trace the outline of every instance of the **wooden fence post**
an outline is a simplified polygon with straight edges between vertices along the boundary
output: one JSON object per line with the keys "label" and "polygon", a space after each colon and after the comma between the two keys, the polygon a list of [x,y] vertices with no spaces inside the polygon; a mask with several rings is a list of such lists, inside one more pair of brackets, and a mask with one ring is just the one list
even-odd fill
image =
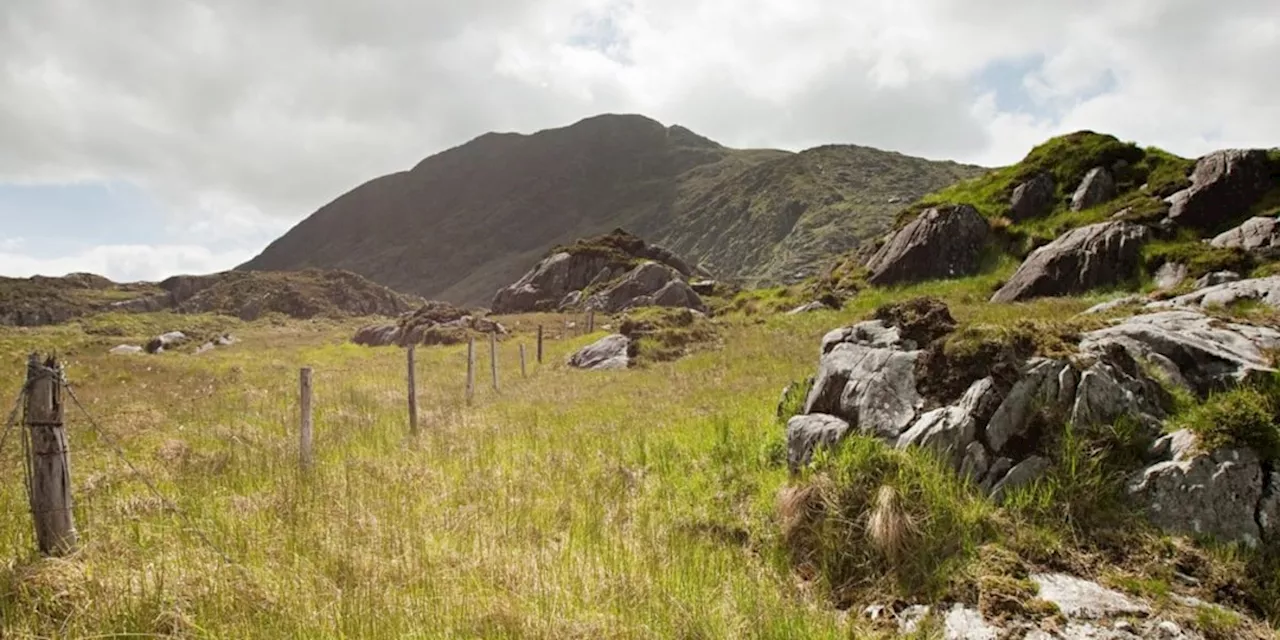
{"label": "wooden fence post", "polygon": [[587,316],[587,321],[586,334],[592,334],[595,330],[595,309],[588,309]]}
{"label": "wooden fence post", "polygon": [[465,396],[467,404],[470,405],[474,396],[474,374],[475,354],[474,337],[469,337],[467,351],[466,384]]}
{"label": "wooden fence post", "polygon": [[537,335],[536,356],[538,365],[543,363],[543,337],[544,333],[542,324],[538,324]]}
{"label": "wooden fence post", "polygon": [[68,443],[63,423],[64,409],[62,398],[62,368],[51,355],[42,365],[37,354],[33,353],[28,360],[26,408],[24,417],[31,457],[29,471],[30,502],[39,550],[42,554],[60,556],[73,550],[78,544],[78,535],[73,518]]}
{"label": "wooden fence post", "polygon": [[526,366],[526,358],[525,347],[524,343],[519,343],[519,352],[520,366],[521,374],[522,378],[527,377]]}
{"label": "wooden fence post", "polygon": [[496,332],[489,333],[491,375],[492,381],[492,387],[495,392],[499,391],[498,371],[496,345]]}
{"label": "wooden fence post", "polygon": [[301,422],[300,426],[299,455],[300,465],[303,470],[310,469],[312,462],[312,429],[313,425],[312,404],[312,368],[305,367],[300,370],[300,412]]}
{"label": "wooden fence post", "polygon": [[408,405],[410,429],[411,434],[415,435],[419,432],[418,421],[418,413],[415,374],[416,369],[415,362],[415,358],[416,344],[409,344],[407,351],[407,367]]}

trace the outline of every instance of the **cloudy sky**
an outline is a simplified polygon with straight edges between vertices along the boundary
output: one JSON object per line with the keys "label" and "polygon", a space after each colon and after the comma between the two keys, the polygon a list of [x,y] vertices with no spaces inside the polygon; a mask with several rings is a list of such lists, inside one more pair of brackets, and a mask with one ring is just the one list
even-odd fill
{"label": "cloudy sky", "polygon": [[123,281],[220,270],[239,264],[315,209],[368,178],[409,167],[424,157],[490,130],[532,132],[603,112],[643,113],[669,124],[681,124],[728,145],[797,149],[828,142],[858,143],[918,155],[996,165],[1017,161],[1032,145],[1054,134],[1088,127],[1190,156],[1230,146],[1280,146],[1280,2],[1273,0],[459,0],[5,0],[0,5],[0,275],[20,276],[89,270]]}

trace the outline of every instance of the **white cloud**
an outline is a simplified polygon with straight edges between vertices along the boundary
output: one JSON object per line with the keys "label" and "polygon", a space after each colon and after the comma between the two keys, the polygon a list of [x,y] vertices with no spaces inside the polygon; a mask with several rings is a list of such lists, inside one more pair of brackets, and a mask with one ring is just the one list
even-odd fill
{"label": "white cloud", "polygon": [[[233,238],[257,244],[367,178],[410,167],[424,156],[491,130],[528,131],[565,124],[601,112],[637,112],[686,126],[729,145],[796,148],[829,142],[854,142],[922,155],[994,164],[1013,162],[1047,136],[1085,127],[1194,156],[1222,146],[1270,146],[1280,143],[1280,84],[1274,80],[1274,60],[1280,59],[1280,5],[1273,0],[1079,0],[1071,3],[994,0],[432,0],[312,1],[6,0],[0,17],[0,182],[122,181],[139,185],[171,214],[173,227],[201,243]],[[1035,114],[1002,113],[974,76],[993,62],[1039,58],[1044,64],[1003,89],[1024,87],[1042,110]]]}
{"label": "white cloud", "polygon": [[218,252],[201,245],[104,245],[53,258],[44,258],[16,252],[22,247],[0,246],[0,273],[10,277],[28,277],[36,275],[59,276],[74,272],[90,272],[105,276],[117,282],[156,281],[175,274],[205,274],[225,270],[251,257],[252,252],[244,250]]}

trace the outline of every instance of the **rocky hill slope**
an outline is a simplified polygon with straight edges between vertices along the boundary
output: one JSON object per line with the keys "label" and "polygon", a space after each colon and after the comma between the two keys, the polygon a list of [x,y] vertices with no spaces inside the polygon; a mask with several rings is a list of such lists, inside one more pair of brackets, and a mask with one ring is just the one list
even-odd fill
{"label": "rocky hill slope", "polygon": [[239,268],[243,270],[287,270],[311,267],[348,269],[395,289],[462,304],[487,304],[498,288],[514,281],[551,247],[619,227],[672,248],[695,264],[704,263],[722,277],[770,283],[807,271],[826,254],[845,250],[884,232],[901,205],[963,178],[979,175],[983,169],[949,162],[935,162],[862,147],[833,145],[802,152],[730,149],[679,126],[667,126],[637,115],[605,115],[529,135],[491,133],[425,159],[411,170],[373,179],[327,204]]}
{"label": "rocky hill slope", "polygon": [[270,313],[277,313],[296,318],[365,316],[374,315],[396,316],[423,304],[421,299],[393,291],[353,273],[341,271],[305,270],[296,272],[228,272],[199,276],[175,276],[158,283],[138,283],[118,284],[94,274],[72,274],[62,277],[0,278],[0,326],[37,326],[63,323],[76,318],[104,312],[144,312],[171,311],[187,314],[208,313],[234,316],[244,320],[253,320]]}

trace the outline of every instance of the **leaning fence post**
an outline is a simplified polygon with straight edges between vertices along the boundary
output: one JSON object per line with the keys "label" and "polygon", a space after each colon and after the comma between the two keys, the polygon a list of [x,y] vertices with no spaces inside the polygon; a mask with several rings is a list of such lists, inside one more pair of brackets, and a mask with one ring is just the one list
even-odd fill
{"label": "leaning fence post", "polygon": [[467,405],[471,404],[474,394],[474,374],[475,354],[474,337],[468,337],[467,355],[466,378],[466,387],[465,394]]}
{"label": "leaning fence post", "polygon": [[410,429],[411,434],[417,435],[418,431],[418,417],[417,400],[415,376],[415,356],[416,344],[409,344],[407,351],[407,367],[408,405]]}
{"label": "leaning fence post", "polygon": [[305,367],[300,370],[300,414],[301,418],[299,448],[299,455],[300,465],[303,470],[310,468],[312,461],[312,429],[313,425],[312,404],[312,368]]}
{"label": "leaning fence post", "polygon": [[492,381],[492,387],[495,392],[499,390],[498,371],[496,345],[496,332],[491,332],[489,335],[491,375]]}
{"label": "leaning fence post", "polygon": [[68,442],[63,422],[64,410],[62,399],[62,368],[51,355],[42,365],[37,354],[32,353],[28,361],[26,406],[24,415],[30,453],[29,468],[30,502],[39,550],[45,555],[62,555],[74,549],[79,544],[72,511],[72,504]]}
{"label": "leaning fence post", "polygon": [[537,363],[540,364],[543,362],[543,325],[539,324],[537,330],[537,338],[536,353]]}
{"label": "leaning fence post", "polygon": [[519,343],[519,354],[520,366],[521,374],[522,378],[527,377],[526,366],[526,362],[525,347],[524,343]]}

